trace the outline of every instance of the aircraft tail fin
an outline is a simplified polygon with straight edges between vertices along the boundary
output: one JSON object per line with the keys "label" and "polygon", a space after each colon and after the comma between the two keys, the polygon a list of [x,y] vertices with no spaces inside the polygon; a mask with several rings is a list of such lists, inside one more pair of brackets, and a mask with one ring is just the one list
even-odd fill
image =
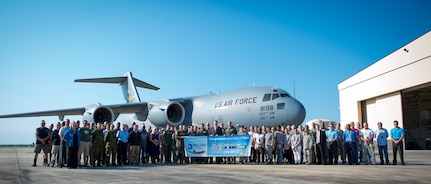
{"label": "aircraft tail fin", "polygon": [[136,89],[136,87],[140,87],[155,90],[161,89],[148,83],[142,81],[133,77],[131,72],[126,72],[125,76],[119,77],[97,78],[81,79],[77,79],[73,82],[82,82],[103,83],[119,83],[121,86],[123,91],[124,99],[125,99],[127,103],[133,103],[140,102],[140,100],[139,95]]}

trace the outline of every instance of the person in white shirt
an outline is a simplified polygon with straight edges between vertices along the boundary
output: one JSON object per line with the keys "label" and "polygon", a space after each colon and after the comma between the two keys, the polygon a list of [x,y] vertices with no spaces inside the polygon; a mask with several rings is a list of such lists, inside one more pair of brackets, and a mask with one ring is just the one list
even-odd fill
{"label": "person in white shirt", "polygon": [[[363,124],[363,129],[360,130],[360,138],[363,142],[363,150],[362,148],[363,154],[363,162],[367,165],[371,160],[372,165],[375,165],[376,161],[375,160],[374,147],[374,143],[373,139],[374,139],[374,131],[368,128],[368,125],[365,121]],[[370,160],[368,160],[368,156],[370,156]]]}

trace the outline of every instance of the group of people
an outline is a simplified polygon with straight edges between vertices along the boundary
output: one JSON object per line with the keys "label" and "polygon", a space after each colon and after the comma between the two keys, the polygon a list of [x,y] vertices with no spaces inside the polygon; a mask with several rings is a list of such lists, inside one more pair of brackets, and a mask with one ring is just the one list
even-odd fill
{"label": "group of people", "polygon": [[[398,126],[398,121],[394,121],[394,128],[389,132],[378,122],[378,129],[374,131],[369,128],[367,123],[351,123],[346,125],[344,130],[340,129],[340,124],[329,123],[327,129],[323,122],[316,122],[309,126],[285,126],[278,125],[274,127],[264,126],[260,127],[250,126],[248,132],[246,127],[242,126],[235,128],[229,120],[226,127],[215,119],[212,126],[208,123],[197,126],[189,126],[181,125],[173,127],[169,125],[162,129],[149,127],[147,129],[143,123],[140,128],[134,121],[130,127],[126,124],[95,123],[84,121],[82,127],[79,121],[72,121],[68,120],[56,123],[55,128],[53,124],[47,128],[43,119],[40,127],[36,129],[36,145],[34,150],[35,154],[33,166],[36,166],[38,155],[43,149],[44,153],[44,166],[73,168],[90,166],[94,167],[124,165],[136,165],[150,163],[210,163],[227,164],[239,162],[243,164],[251,163],[260,164],[323,164],[327,165],[338,164],[340,156],[342,164],[376,164],[375,153],[375,144],[378,149],[381,165],[390,164],[388,156],[387,139],[392,140],[393,154],[392,164],[397,164],[397,151],[400,156],[401,164],[404,165],[403,148],[404,130]],[[231,136],[248,134],[251,138],[251,157],[185,157],[184,136],[216,136],[220,135]]]}
{"label": "group of people", "polygon": [[[84,120],[82,128],[79,121],[70,122],[68,118],[66,121],[58,122],[55,129],[53,123],[47,128],[43,119],[41,122],[41,126],[36,129],[36,139],[35,154],[33,166],[36,166],[38,155],[43,149],[44,153],[44,165],[53,167],[56,166],[61,167],[76,168],[79,166],[88,166],[99,167],[103,165],[109,166],[112,165],[123,165],[130,164],[147,163],[148,157],[158,155],[160,142],[162,137],[157,127],[152,130],[151,128],[145,129],[145,125],[139,130],[137,125],[133,123],[130,129],[127,124],[116,123],[116,127],[108,123],[90,123]],[[142,159],[138,159],[139,155],[142,155]]]}
{"label": "group of people", "polygon": [[[380,165],[397,164],[397,152],[400,156],[401,164],[404,165],[403,147],[404,131],[401,127],[398,126],[398,121],[393,122],[394,128],[393,127],[389,133],[384,127],[383,129],[381,121],[377,123],[377,130],[370,129],[367,122],[361,123],[357,122],[356,127],[354,122],[345,125],[344,130],[341,129],[340,124],[335,124],[329,121],[327,129],[323,122],[319,123],[313,123],[310,129],[306,126],[305,128],[299,127],[299,130],[303,129],[301,134],[303,147],[302,148],[303,157],[300,163],[313,164],[337,165],[340,159],[342,164],[356,165],[363,164],[367,165],[369,164],[376,165],[375,150],[377,148],[380,159]],[[388,153],[388,137],[391,142],[393,150],[393,156],[392,163],[389,162]]]}
{"label": "group of people", "polygon": [[[281,126],[270,127],[262,126],[262,128],[254,127],[250,127],[249,135],[253,137],[252,150],[249,161],[259,164],[272,164],[275,157],[278,164],[286,163],[289,164],[311,164],[338,165],[340,160],[342,164],[356,165],[363,164],[367,165],[369,164],[376,165],[375,149],[378,149],[380,160],[380,165],[397,164],[397,152],[400,156],[401,164],[404,165],[403,149],[404,130],[398,126],[398,121],[393,121],[394,126],[389,133],[383,126],[381,122],[377,123],[378,129],[374,131],[369,128],[367,123],[357,123],[351,122],[345,126],[343,131],[340,124],[329,122],[327,128],[323,122],[315,122],[309,127],[307,124],[304,128],[301,124],[297,128],[294,125],[285,127]],[[393,154],[392,164],[389,162],[388,153],[388,138],[392,142]]]}

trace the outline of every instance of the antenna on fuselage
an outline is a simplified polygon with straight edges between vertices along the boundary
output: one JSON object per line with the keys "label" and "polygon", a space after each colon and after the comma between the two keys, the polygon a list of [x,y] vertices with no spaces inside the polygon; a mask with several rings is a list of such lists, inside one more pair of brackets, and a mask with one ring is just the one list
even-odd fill
{"label": "antenna on fuselage", "polygon": [[293,97],[296,98],[296,83],[297,82],[293,81]]}

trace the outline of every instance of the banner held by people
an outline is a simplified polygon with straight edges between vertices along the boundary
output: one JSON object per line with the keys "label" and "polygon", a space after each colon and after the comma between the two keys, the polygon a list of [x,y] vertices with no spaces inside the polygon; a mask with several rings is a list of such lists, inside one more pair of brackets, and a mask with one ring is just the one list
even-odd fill
{"label": "banner held by people", "polygon": [[251,144],[251,137],[248,135],[241,136],[186,136],[184,140],[185,146],[185,152],[187,157],[210,157],[215,156],[219,157],[232,156],[250,156],[251,150],[250,148]]}

